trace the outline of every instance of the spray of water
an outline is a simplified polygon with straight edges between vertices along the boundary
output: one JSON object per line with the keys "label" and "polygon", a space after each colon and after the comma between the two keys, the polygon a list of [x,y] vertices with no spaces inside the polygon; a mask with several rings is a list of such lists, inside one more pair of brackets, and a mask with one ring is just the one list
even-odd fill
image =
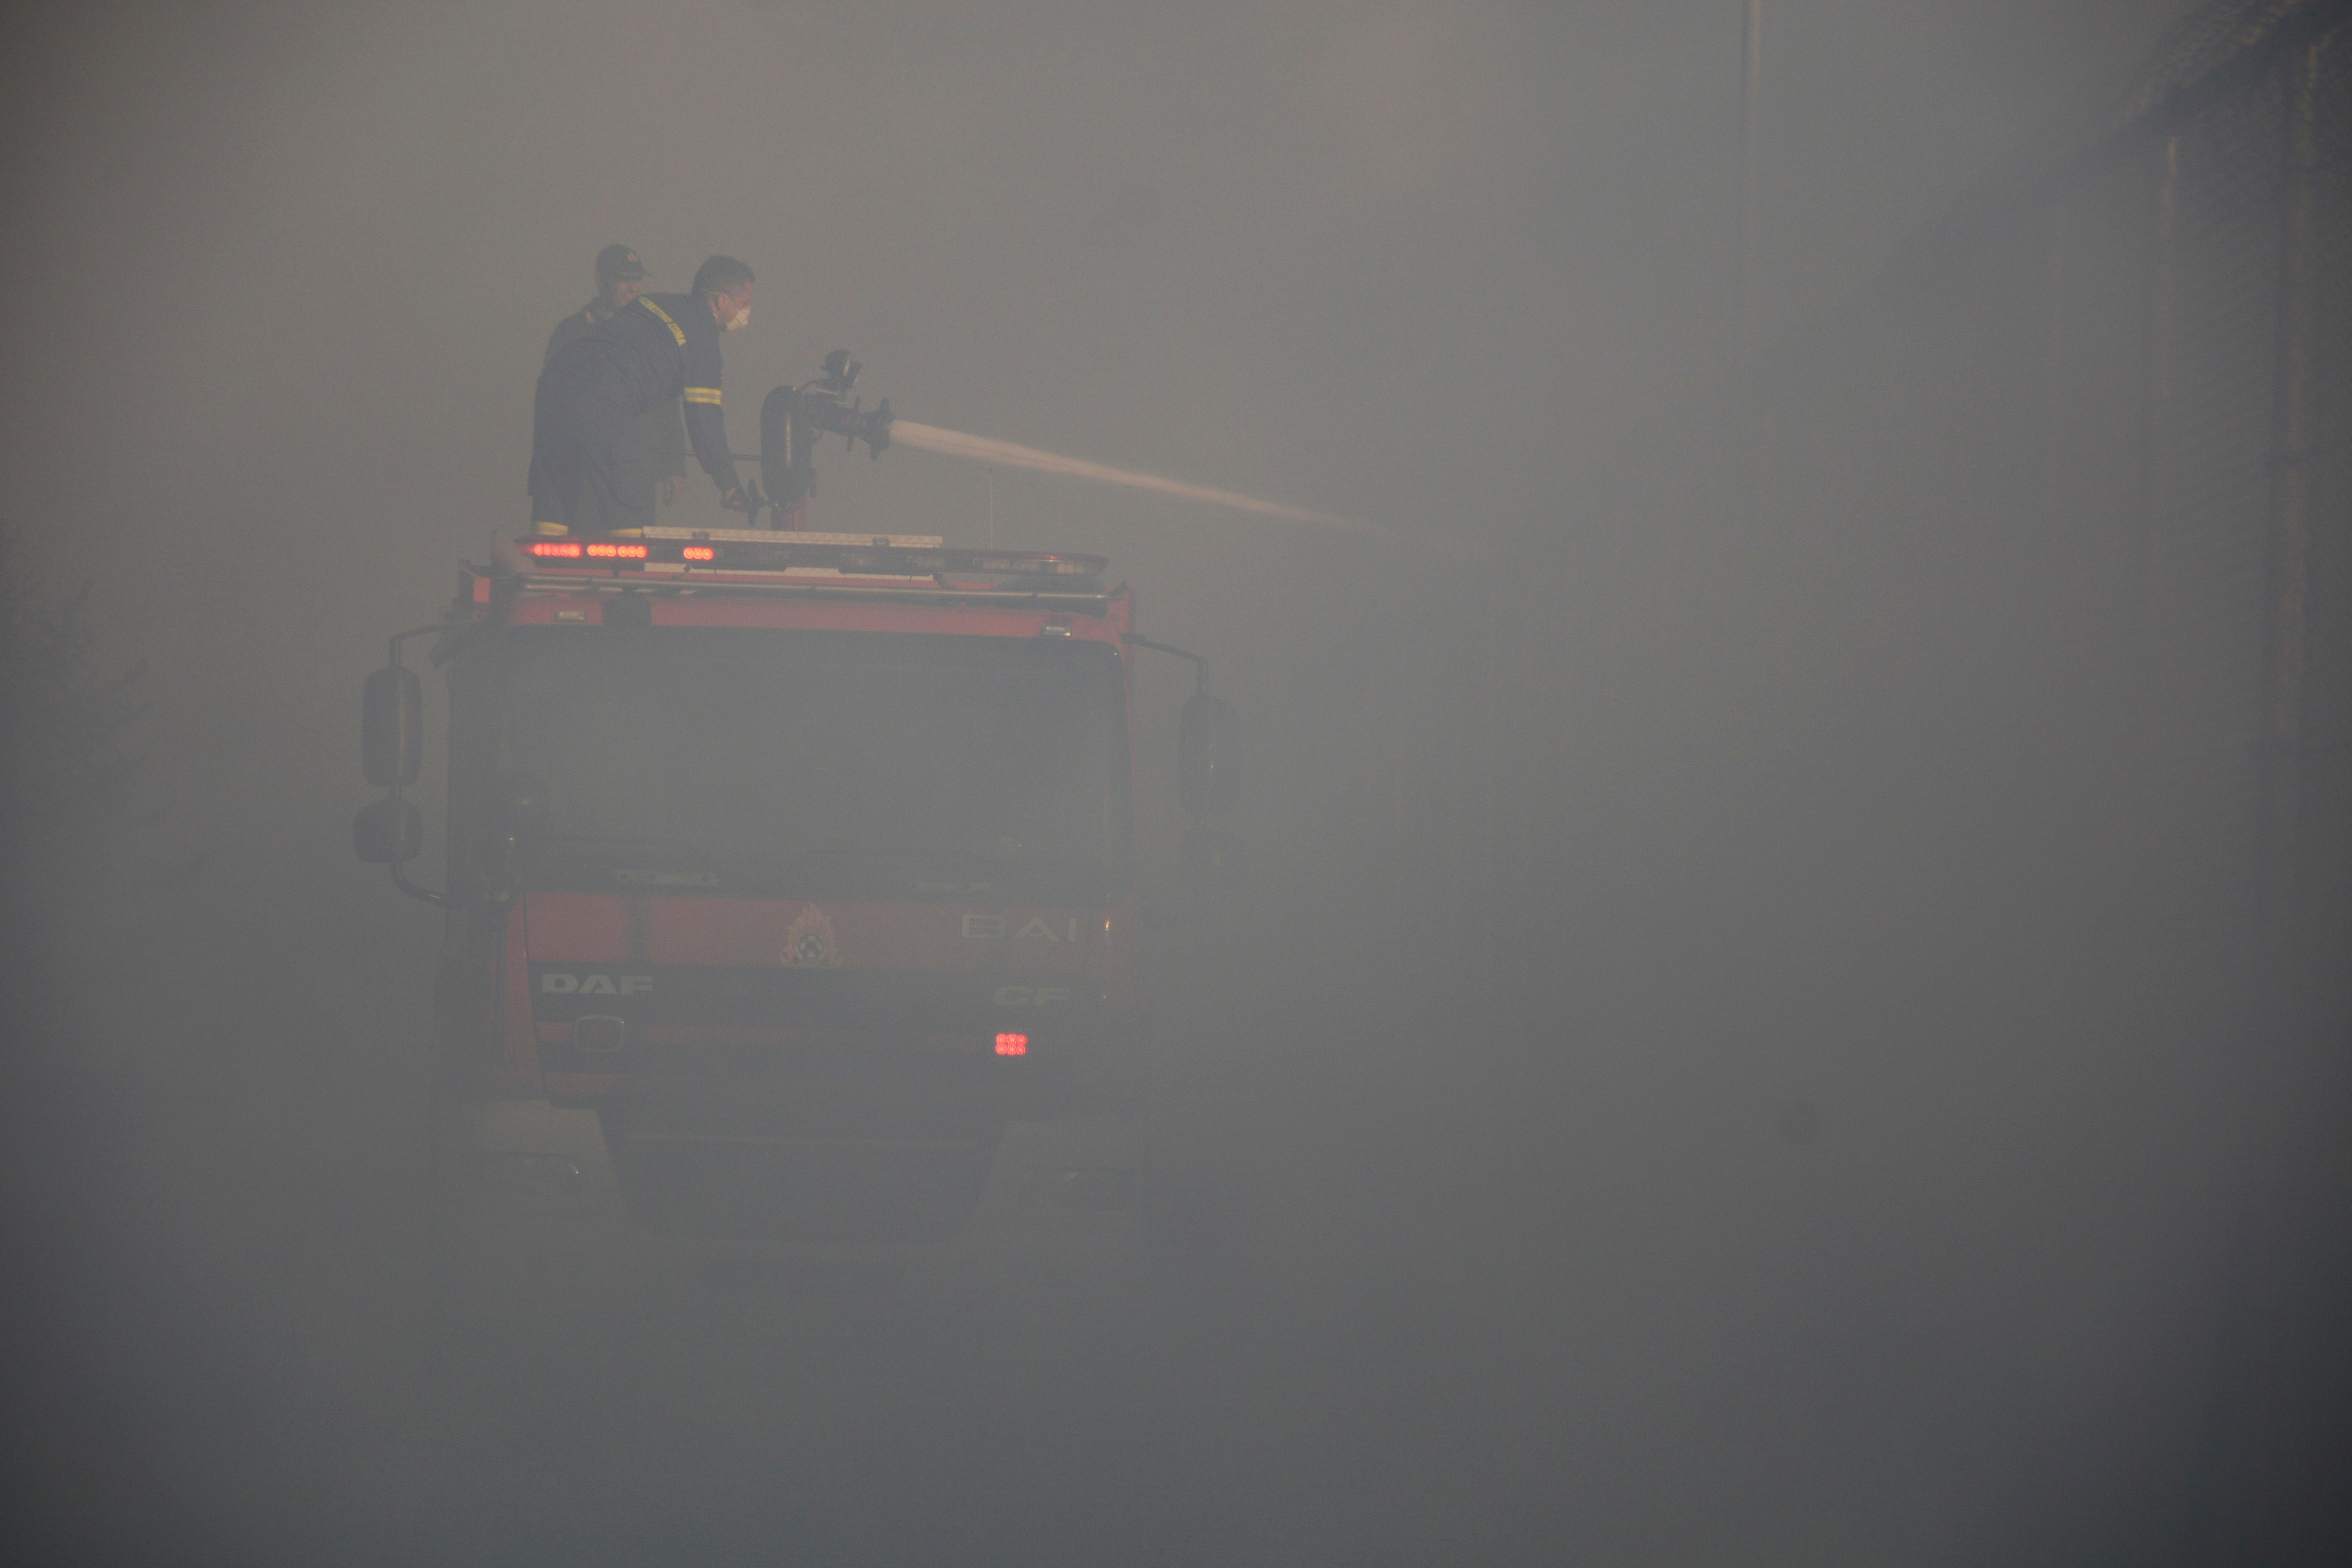
{"label": "spray of water", "polygon": [[1143,489],[1290,522],[1337,529],[1398,542],[1432,543],[1393,528],[1261,500],[1229,491],[1065,457],[994,439],[900,419],[889,426],[892,442],[943,455],[977,460],[994,467],[1015,468]]}

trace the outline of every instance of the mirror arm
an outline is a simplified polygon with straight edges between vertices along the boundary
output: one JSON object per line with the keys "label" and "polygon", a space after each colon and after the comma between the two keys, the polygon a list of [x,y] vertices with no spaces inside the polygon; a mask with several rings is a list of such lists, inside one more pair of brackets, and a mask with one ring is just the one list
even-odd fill
{"label": "mirror arm", "polygon": [[403,894],[445,908],[449,900],[445,893],[415,886],[406,879],[399,863],[395,862],[389,867],[394,885]]}
{"label": "mirror arm", "polygon": [[437,622],[433,624],[410,629],[393,635],[388,641],[387,664],[397,668],[402,663],[402,644],[412,637],[450,630],[449,625]]}
{"label": "mirror arm", "polygon": [[[416,886],[406,879],[401,862],[394,861],[389,866],[392,879],[397,889],[405,895],[439,906],[446,906],[448,902],[446,893]],[[402,661],[402,644],[410,638],[448,629],[442,623],[436,623],[392,635],[388,643],[387,664],[393,668],[400,668]],[[387,789],[387,797],[395,801],[402,799],[402,786],[395,781]]]}
{"label": "mirror arm", "polygon": [[1196,675],[1196,695],[1205,695],[1207,691],[1208,669],[1209,661],[1206,657],[1181,648],[1130,635],[1124,639],[1128,645],[1160,652],[1190,661],[1194,665]]}
{"label": "mirror arm", "polygon": [[[423,888],[411,883],[404,875],[402,862],[394,859],[388,866],[394,884],[403,894],[445,908],[448,901],[446,893]],[[402,785],[395,781],[386,790],[387,798],[396,803],[402,799]]]}

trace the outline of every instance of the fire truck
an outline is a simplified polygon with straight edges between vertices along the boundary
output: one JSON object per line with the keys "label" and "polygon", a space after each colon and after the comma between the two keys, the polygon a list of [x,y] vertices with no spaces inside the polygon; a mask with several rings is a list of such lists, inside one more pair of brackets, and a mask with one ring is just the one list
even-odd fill
{"label": "fire truck", "polygon": [[[955,1254],[1132,1248],[1149,1233],[1153,1197],[1142,1113],[1151,1070],[1129,718],[1139,654],[1160,650],[1192,662],[1196,687],[1179,721],[1177,795],[1192,820],[1177,859],[1196,893],[1239,880],[1240,841],[1199,821],[1234,805],[1235,711],[1208,691],[1206,660],[1138,636],[1133,595],[1096,556],[947,547],[940,536],[826,534],[783,527],[519,539],[458,571],[455,599],[437,622],[398,633],[362,693],[362,768],[383,793],[354,823],[355,850],[445,913],[436,985],[435,1173],[447,1229],[481,1268],[556,1279],[648,1258],[880,1249]],[[438,887],[411,879],[423,850],[424,700],[411,644],[446,679],[446,829]]]}

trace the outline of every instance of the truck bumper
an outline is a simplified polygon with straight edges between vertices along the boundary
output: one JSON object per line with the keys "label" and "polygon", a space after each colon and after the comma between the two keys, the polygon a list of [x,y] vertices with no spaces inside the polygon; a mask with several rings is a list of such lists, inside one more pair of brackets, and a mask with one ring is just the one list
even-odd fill
{"label": "truck bumper", "polygon": [[950,1239],[924,1242],[682,1236],[648,1226],[621,1179],[604,1120],[594,1111],[534,1099],[450,1101],[436,1115],[436,1155],[444,1203],[441,1233],[451,1271],[484,1306],[539,1311],[609,1304],[674,1278],[751,1266],[887,1263],[950,1272],[1032,1274],[1040,1268],[1115,1266],[1140,1252],[1147,1216],[1150,1173],[1139,1118],[1089,1115],[1005,1123],[966,1224]]}

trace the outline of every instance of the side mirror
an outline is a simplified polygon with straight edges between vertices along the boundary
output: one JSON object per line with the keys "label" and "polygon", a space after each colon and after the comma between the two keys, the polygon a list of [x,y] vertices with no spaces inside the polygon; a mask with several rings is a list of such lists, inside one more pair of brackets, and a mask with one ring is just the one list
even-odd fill
{"label": "side mirror", "polygon": [[1222,892],[1239,888],[1246,879],[1246,856],[1244,839],[1234,834],[1194,826],[1184,834],[1179,847],[1180,868],[1186,887],[1195,892]]}
{"label": "side mirror", "polygon": [[420,683],[415,672],[394,664],[372,671],[364,685],[362,714],[362,767],[368,784],[379,787],[411,784],[419,779],[423,760],[423,712]]}
{"label": "side mirror", "polygon": [[369,803],[359,811],[352,826],[353,848],[359,858],[372,864],[399,865],[416,858],[422,853],[423,833],[421,816],[413,802],[388,797]]}
{"label": "side mirror", "polygon": [[1178,744],[1178,789],[1180,803],[1187,812],[1202,815],[1219,815],[1232,810],[1238,802],[1238,713],[1230,703],[1211,696],[1198,693],[1186,703],[1180,719]]}

